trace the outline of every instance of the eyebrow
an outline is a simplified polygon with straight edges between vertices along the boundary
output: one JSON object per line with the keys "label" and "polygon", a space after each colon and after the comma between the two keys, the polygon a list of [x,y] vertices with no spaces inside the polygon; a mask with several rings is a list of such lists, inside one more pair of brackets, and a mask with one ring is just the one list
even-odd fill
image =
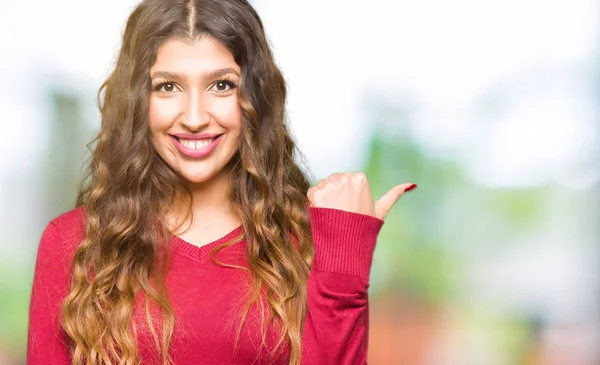
{"label": "eyebrow", "polygon": [[[227,74],[233,74],[239,77],[239,73],[233,68],[230,67],[228,68],[217,69],[203,74],[202,77],[206,79],[213,79],[221,77]],[[157,78],[162,78],[176,80],[180,80],[185,79],[180,74],[172,72],[164,71],[155,71],[151,76],[152,79]]]}

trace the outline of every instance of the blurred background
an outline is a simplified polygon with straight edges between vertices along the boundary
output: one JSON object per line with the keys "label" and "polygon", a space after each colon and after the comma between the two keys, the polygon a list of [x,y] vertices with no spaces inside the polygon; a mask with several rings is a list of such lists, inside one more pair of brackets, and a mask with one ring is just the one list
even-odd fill
{"label": "blurred background", "polygon": [[[600,365],[600,211],[598,203],[600,192],[600,3],[592,0],[463,0],[278,1],[256,0],[252,2],[262,18],[276,58],[289,84],[289,123],[316,179],[337,171],[365,170],[377,197],[399,182],[417,182],[418,188],[401,199],[389,215],[378,242],[371,283],[369,364],[455,365]],[[0,365],[25,364],[28,305],[37,246],[43,230],[51,219],[73,207],[77,184],[85,158],[86,145],[100,128],[95,93],[112,66],[126,18],[136,2],[131,0],[75,1],[4,1],[0,2],[1,66],[4,87],[0,88],[1,132],[0,163]]]}

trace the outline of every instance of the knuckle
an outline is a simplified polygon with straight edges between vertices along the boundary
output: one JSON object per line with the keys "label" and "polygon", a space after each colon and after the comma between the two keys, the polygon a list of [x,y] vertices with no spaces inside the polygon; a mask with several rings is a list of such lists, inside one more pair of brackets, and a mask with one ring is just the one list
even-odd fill
{"label": "knuckle", "polygon": [[340,173],[335,173],[330,175],[329,180],[333,182],[337,181],[344,175]]}
{"label": "knuckle", "polygon": [[363,172],[353,172],[352,175],[353,179],[357,181],[366,181],[367,179],[366,174]]}

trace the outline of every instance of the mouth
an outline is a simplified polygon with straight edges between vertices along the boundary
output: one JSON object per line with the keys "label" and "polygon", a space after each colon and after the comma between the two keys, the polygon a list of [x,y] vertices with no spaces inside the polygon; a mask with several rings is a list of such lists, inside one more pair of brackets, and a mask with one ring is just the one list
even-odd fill
{"label": "mouth", "polygon": [[190,150],[199,150],[204,148],[222,136],[222,134],[215,136],[211,138],[199,139],[185,139],[175,136],[171,136],[174,138],[178,141],[181,145]]}

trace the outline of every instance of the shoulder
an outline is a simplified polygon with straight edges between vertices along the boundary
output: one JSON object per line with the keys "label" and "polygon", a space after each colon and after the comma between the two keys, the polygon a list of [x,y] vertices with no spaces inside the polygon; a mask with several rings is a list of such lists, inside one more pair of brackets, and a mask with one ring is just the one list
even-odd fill
{"label": "shoulder", "polygon": [[[85,230],[84,208],[76,208],[62,214],[49,221],[43,233],[38,247],[35,265],[30,308],[30,322],[35,328],[39,328],[40,324],[49,324],[51,320],[54,326],[59,326],[59,314],[60,301],[69,293],[72,269],[72,260],[76,251],[83,239]],[[53,327],[51,331],[55,332],[57,327]]]}
{"label": "shoulder", "polygon": [[61,214],[56,217],[49,222],[49,225],[53,225],[59,230],[64,233],[75,233],[81,230],[85,229],[85,207],[78,207]]}
{"label": "shoulder", "polygon": [[78,207],[64,213],[52,219],[48,224],[43,233],[38,251],[39,254],[45,254],[49,256],[62,255],[70,256],[81,242],[85,235],[85,208]]}

